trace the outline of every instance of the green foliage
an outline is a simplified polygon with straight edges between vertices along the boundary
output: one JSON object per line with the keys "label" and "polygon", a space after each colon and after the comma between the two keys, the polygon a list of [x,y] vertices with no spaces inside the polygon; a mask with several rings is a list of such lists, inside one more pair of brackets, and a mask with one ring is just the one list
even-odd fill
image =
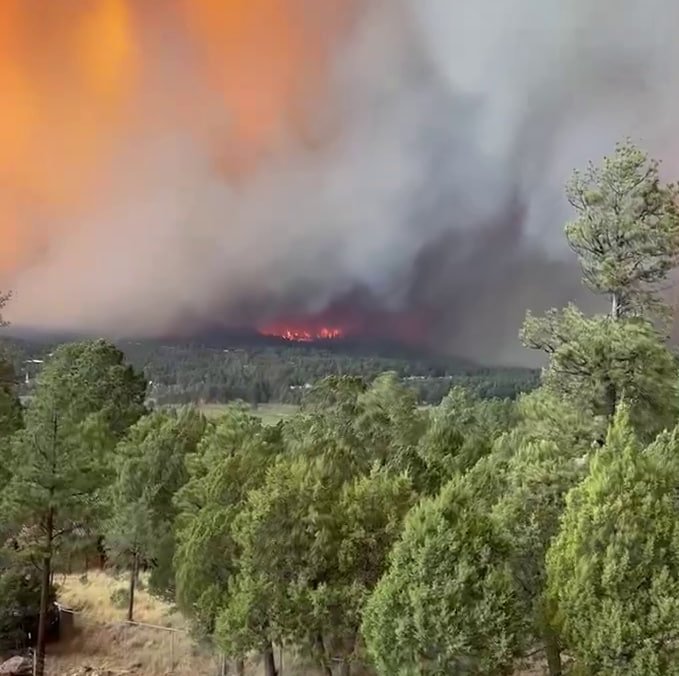
{"label": "green foliage", "polygon": [[506,465],[503,494],[493,508],[493,514],[513,546],[510,556],[516,580],[528,611],[527,618],[532,623],[531,632],[534,640],[544,645],[546,650],[558,650],[552,619],[552,609],[546,594],[546,554],[552,540],[558,532],[568,492],[581,481],[587,470],[587,457],[581,455],[576,445],[567,452],[554,442],[546,441],[522,443]]}
{"label": "green foliage", "polygon": [[605,158],[599,168],[590,163],[585,172],[576,172],[567,188],[568,198],[578,217],[566,227],[567,239],[580,260],[586,285],[596,293],[610,296],[613,318],[646,315],[662,307],[656,292],[679,262],[679,189],[675,184],[663,185],[659,179],[659,164],[628,140],[617,145],[614,155]]}
{"label": "green foliage", "polygon": [[131,428],[128,435],[118,446],[117,475],[111,491],[111,516],[106,525],[106,541],[108,549],[116,556],[122,557],[126,565],[132,558],[154,560],[148,585],[152,592],[172,598],[174,594],[173,560],[175,545],[175,521],[177,509],[174,503],[174,496],[188,480],[186,457],[195,453],[206,427],[205,418],[193,409],[184,409],[178,412],[173,410],[155,412],[143,418]]}
{"label": "green foliage", "polygon": [[23,408],[17,395],[15,371],[10,361],[4,359],[0,355],[0,493],[11,478],[11,456],[12,436],[23,427]]}
{"label": "green foliage", "polygon": [[[0,559],[0,654],[24,648],[30,644],[29,633],[34,639],[38,621],[41,591],[41,583],[38,569],[29,562],[15,555],[3,553]],[[51,588],[49,594],[50,603],[55,597],[55,589]]]}
{"label": "green foliage", "polygon": [[608,295],[611,300],[610,315],[587,318],[572,304],[562,311],[552,310],[539,319],[528,313],[521,335],[525,346],[545,352],[550,359],[542,380],[554,393],[577,404],[597,418],[601,417],[608,423],[622,397],[630,406],[630,416],[637,432],[650,441],[659,431],[673,426],[679,411],[677,392],[677,364],[651,320],[665,309],[658,295],[671,270],[679,263],[679,188],[674,185],[661,185],[657,163],[628,141],[618,145],[614,156],[605,158],[601,167],[590,165],[585,173],[576,172],[566,191],[578,218],[565,228],[569,244],[578,256],[587,286],[596,293]]}
{"label": "green foliage", "polygon": [[385,568],[387,555],[414,497],[408,473],[416,476],[418,467],[416,448],[426,418],[417,408],[414,396],[391,374],[383,374],[368,389],[360,379],[345,377],[324,379],[310,393],[301,412],[283,425],[283,438],[288,452],[268,468],[262,485],[249,493],[239,516],[233,521],[233,538],[240,557],[228,601],[218,619],[218,637],[223,650],[234,655],[265,646],[267,642],[285,640],[302,646],[327,668],[331,654],[350,659],[356,647],[363,604]]}
{"label": "green foliage", "polygon": [[112,473],[114,444],[143,411],[143,380],[122,363],[122,354],[102,341],[63,346],[43,371],[38,389],[25,414],[25,428],[16,433],[12,440],[12,479],[5,494],[7,511],[15,524],[29,524],[37,527],[37,546],[52,555],[56,539],[79,528],[91,529],[102,514],[104,488]]}
{"label": "green foliage", "polygon": [[[58,412],[60,418],[82,420],[96,413],[100,418],[114,441],[120,440],[131,426],[145,413],[144,403],[146,392],[146,382],[144,376],[125,363],[123,352],[107,341],[98,340],[79,343],[70,343],[59,346],[47,363],[38,380],[37,406],[49,396],[48,408]],[[31,406],[29,410],[35,410],[36,406]]]}
{"label": "green foliage", "polygon": [[578,309],[571,305],[562,311],[551,310],[544,318],[537,318],[528,313],[521,336],[527,346],[546,352],[551,359],[543,377],[545,386],[551,391],[598,417],[609,419],[622,396],[632,407],[630,414],[636,428],[650,438],[663,429],[672,427],[679,411],[679,402],[677,390],[677,364],[656,330],[646,321],[616,321],[606,316],[585,317]]}
{"label": "green foliage", "polygon": [[204,634],[213,634],[217,616],[230,593],[231,578],[238,570],[240,552],[232,536],[233,521],[241,510],[250,490],[260,485],[268,467],[281,450],[281,438],[279,428],[264,427],[260,419],[249,414],[243,406],[232,406],[220,420],[210,422],[195,454],[187,458],[189,481],[177,492],[175,503],[179,511],[177,519],[177,547],[174,559],[178,604],[196,623]]}
{"label": "green foliage", "polygon": [[496,439],[513,427],[516,422],[516,412],[514,404],[507,400],[484,400],[459,387],[451,390],[438,406],[429,410],[427,424],[419,431],[418,452],[426,466],[426,493],[437,493],[440,487],[458,473],[463,473],[469,470],[482,458],[490,454]]}
{"label": "green foliage", "polygon": [[326,378],[311,390],[299,414],[285,423],[284,436],[287,448],[306,457],[317,458],[329,472],[341,472],[345,479],[367,474],[376,463],[397,475],[407,471],[418,486],[423,476],[424,464],[417,451],[418,441],[426,422],[425,414],[417,408],[415,397],[400,383],[393,373],[384,373],[368,387],[363,381],[352,377]]}
{"label": "green foliage", "polygon": [[438,497],[424,500],[407,518],[403,535],[394,547],[388,572],[380,581],[365,610],[363,631],[368,647],[380,674],[413,675],[423,673],[442,676],[446,674],[494,674],[510,673],[513,660],[520,650],[525,631],[525,611],[510,563],[511,544],[465,480],[457,479],[445,486]]}
{"label": "green foliage", "polygon": [[118,587],[111,593],[110,597],[110,601],[112,605],[116,608],[123,610],[128,608],[130,600],[130,591],[128,587]]}
{"label": "green foliage", "polygon": [[544,441],[553,443],[565,454],[570,455],[574,452],[585,454],[589,452],[597,440],[604,436],[607,428],[606,419],[602,416],[595,417],[582,403],[574,398],[565,399],[551,389],[544,386],[518,399],[517,405],[517,425],[496,445],[499,449],[504,445],[509,445],[511,454],[523,444],[534,442],[540,443]]}
{"label": "green foliage", "polygon": [[[269,640],[281,640],[303,646],[325,666],[332,654],[348,658],[355,651],[363,605],[385,569],[387,555],[400,532],[403,519],[414,498],[409,480],[376,469],[368,475],[347,480],[344,471],[330,472],[313,457],[281,457],[270,470],[262,487],[250,493],[245,508],[235,521],[235,537],[241,551],[241,565],[235,584],[236,592],[220,617],[218,634],[222,647],[231,655],[261,646],[261,634]],[[252,636],[251,627],[259,627],[259,633]],[[259,637],[260,645],[251,643]]]}
{"label": "green foliage", "polygon": [[677,519],[676,489],[679,479],[676,432],[665,435],[649,449],[644,449],[635,438],[626,408],[622,406],[609,433],[606,445],[593,459],[587,478],[569,494],[561,530],[548,555],[549,591],[555,605],[566,647],[589,673],[634,676],[678,673],[676,630],[679,620],[679,523]]}
{"label": "green foliage", "polygon": [[[104,490],[112,475],[114,445],[143,411],[144,380],[122,364],[122,354],[102,341],[65,346],[57,351],[43,372],[35,395],[26,411],[25,426],[12,439],[11,479],[3,495],[4,513],[16,532],[22,532],[22,552],[34,557],[41,570],[41,587],[46,594],[50,583],[53,561],[60,548],[94,537],[95,530],[104,514]],[[37,647],[38,674],[43,672],[48,608],[41,605]]]}

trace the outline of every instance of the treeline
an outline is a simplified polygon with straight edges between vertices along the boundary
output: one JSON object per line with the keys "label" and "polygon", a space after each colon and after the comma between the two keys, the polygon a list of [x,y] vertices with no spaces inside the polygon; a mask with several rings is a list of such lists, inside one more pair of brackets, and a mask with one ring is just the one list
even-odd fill
{"label": "treeline", "polygon": [[124,344],[123,348],[133,362],[142,367],[141,352],[145,352],[143,369],[151,383],[151,395],[159,403],[225,402],[239,400],[254,404],[273,402],[299,404],[308,386],[329,375],[356,376],[371,380],[384,371],[394,372],[415,390],[422,403],[438,403],[453,385],[466,386],[486,397],[513,397],[536,386],[537,372],[527,369],[487,369],[458,360],[415,357],[386,357],[345,353],[304,346],[285,345],[280,347],[213,349],[196,346],[160,346],[152,350]]}
{"label": "treeline", "polygon": [[[344,351],[340,345],[331,350],[320,346],[294,345],[249,344],[242,339],[236,346],[227,349],[195,344],[126,341],[118,344],[129,362],[143,372],[150,384],[148,396],[160,405],[205,402],[223,403],[240,400],[253,404],[268,403],[299,404],[310,385],[329,375],[357,376],[370,380],[387,371],[396,373],[424,404],[437,404],[453,386],[463,386],[486,398],[513,398],[538,386],[539,374],[536,370],[521,368],[487,368],[455,358],[427,356],[410,352],[383,357],[366,349],[363,354],[355,347]],[[14,363],[19,372],[28,373],[30,383],[21,385],[22,394],[31,394],[33,379],[41,367],[40,363],[30,363],[32,359],[46,359],[55,347],[15,341],[11,344]]]}
{"label": "treeline", "polygon": [[307,393],[297,414],[271,427],[234,403],[219,420],[207,421],[194,409],[143,411],[144,382],[138,371],[124,365],[122,354],[104,341],[61,347],[46,365],[30,406],[22,413],[8,385],[3,402],[3,538],[12,543],[0,581],[31,559],[39,564],[44,611],[52,570],[76,549],[101,538],[113,562],[130,572],[130,617],[139,562],[154,562],[150,583],[153,593],[175,599],[198,633],[218,646],[242,674],[246,657],[260,654],[267,676],[276,675],[275,645],[306,655],[325,676],[363,671],[384,675],[510,674],[526,660],[540,660],[552,676],[565,673],[646,676],[677,674],[679,610],[679,416],[678,365],[661,330],[666,309],[657,293],[679,260],[679,190],[659,182],[657,165],[627,142],[601,164],[575,176],[567,191],[577,216],[565,232],[591,290],[610,298],[610,313],[586,316],[573,306],[538,317],[527,315],[522,342],[548,356],[540,388],[515,400],[484,400],[463,388],[452,389],[439,405],[425,410],[396,374],[386,373],[371,381],[349,375],[325,377]]}

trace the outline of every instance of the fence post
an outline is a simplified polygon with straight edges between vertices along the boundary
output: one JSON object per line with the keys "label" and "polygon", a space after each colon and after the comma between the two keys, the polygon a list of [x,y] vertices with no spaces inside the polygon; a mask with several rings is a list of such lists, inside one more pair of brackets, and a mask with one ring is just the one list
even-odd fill
{"label": "fence post", "polygon": [[174,673],[175,668],[174,649],[174,632],[170,632],[171,643],[170,648],[170,656],[171,662],[170,669],[171,673]]}

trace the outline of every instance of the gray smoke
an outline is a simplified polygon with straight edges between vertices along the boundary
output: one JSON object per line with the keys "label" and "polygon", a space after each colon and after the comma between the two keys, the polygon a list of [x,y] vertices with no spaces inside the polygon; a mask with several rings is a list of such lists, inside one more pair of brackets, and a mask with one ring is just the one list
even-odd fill
{"label": "gray smoke", "polygon": [[[126,335],[164,333],[183,323],[257,324],[284,311],[321,312],[334,301],[364,291],[379,308],[426,312],[430,322],[424,339],[451,352],[493,362],[515,362],[531,358],[518,345],[517,332],[527,306],[537,310],[583,298],[578,272],[562,237],[568,214],[562,187],[572,169],[611,150],[615,141],[629,134],[666,162],[667,174],[678,172],[674,118],[679,100],[679,44],[676,40],[679,5],[671,0],[571,0],[371,0],[334,66],[332,95],[315,105],[318,129],[340,129],[331,142],[311,147],[292,138],[244,181],[230,182],[214,168],[211,132],[221,124],[204,96],[201,131],[169,118],[165,123],[150,125],[121,144],[115,172],[82,224],[53,240],[32,265],[7,281],[17,292],[9,318],[22,325],[91,329]],[[190,91],[190,73],[175,75]]]}

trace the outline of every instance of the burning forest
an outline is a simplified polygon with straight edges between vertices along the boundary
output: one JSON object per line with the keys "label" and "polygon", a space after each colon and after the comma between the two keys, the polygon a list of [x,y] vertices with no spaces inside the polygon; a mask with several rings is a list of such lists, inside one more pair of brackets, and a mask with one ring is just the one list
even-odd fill
{"label": "burning forest", "polygon": [[277,337],[290,342],[311,342],[342,339],[346,337],[345,332],[340,328],[323,326],[323,327],[310,328],[286,324],[275,325],[270,326],[260,331],[262,335],[270,337]]}
{"label": "burning forest", "polygon": [[[246,326],[295,340],[383,335],[481,359],[516,361],[516,332],[527,304],[538,309],[579,297],[579,274],[562,243],[561,228],[567,209],[561,189],[569,171],[628,132],[643,139],[652,152],[660,150],[672,171],[678,155],[673,121],[679,87],[673,68],[679,61],[673,28],[679,21],[679,8],[669,0],[654,0],[654,12],[642,11],[633,1],[571,4],[565,11],[558,1],[522,0],[509,8],[499,0],[452,4],[446,0],[171,0],[161,3],[132,0],[0,1],[0,146],[0,288],[14,291],[8,317],[16,327],[93,331],[114,336],[150,336],[202,330],[206,325]],[[351,322],[334,316],[330,310],[350,298]],[[666,17],[659,28],[650,15]]]}

